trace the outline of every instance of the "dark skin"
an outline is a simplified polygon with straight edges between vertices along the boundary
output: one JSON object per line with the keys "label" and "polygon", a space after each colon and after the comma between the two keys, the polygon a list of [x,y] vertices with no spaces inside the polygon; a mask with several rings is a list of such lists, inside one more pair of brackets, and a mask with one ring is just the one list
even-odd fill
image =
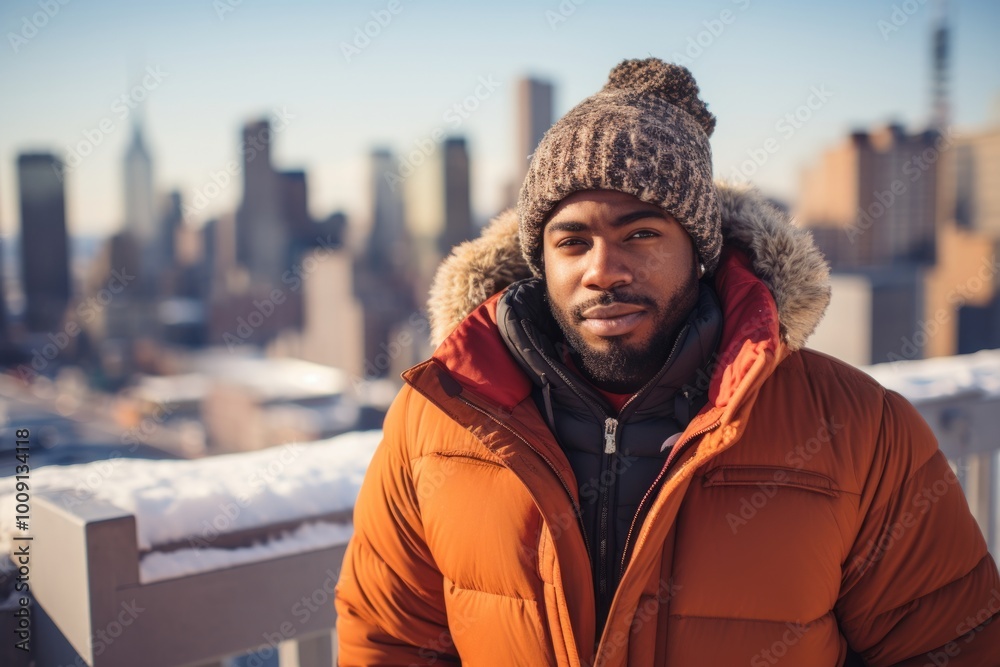
{"label": "dark skin", "polygon": [[635,393],[661,368],[679,331],[697,301],[699,272],[693,242],[683,227],[666,210],[627,194],[608,190],[578,191],[560,201],[548,218],[543,233],[543,263],[547,297],[554,316],[564,334],[577,367],[599,388],[616,393]]}

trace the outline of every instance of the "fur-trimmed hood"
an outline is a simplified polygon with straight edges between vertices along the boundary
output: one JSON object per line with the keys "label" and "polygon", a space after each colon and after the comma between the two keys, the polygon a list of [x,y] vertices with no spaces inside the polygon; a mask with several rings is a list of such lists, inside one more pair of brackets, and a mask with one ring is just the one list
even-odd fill
{"label": "fur-trimmed hood", "polygon": [[[788,215],[766,201],[755,188],[716,182],[721,212],[724,245],[737,245],[748,253],[755,273],[768,287],[776,303],[782,336],[791,351],[802,348],[823,316],[830,299],[829,267],[807,231],[792,224]],[[437,270],[431,289],[428,303],[432,343],[436,347],[476,307],[512,283],[532,275],[521,254],[516,210],[508,209],[497,216],[485,227],[480,237],[457,246]]]}

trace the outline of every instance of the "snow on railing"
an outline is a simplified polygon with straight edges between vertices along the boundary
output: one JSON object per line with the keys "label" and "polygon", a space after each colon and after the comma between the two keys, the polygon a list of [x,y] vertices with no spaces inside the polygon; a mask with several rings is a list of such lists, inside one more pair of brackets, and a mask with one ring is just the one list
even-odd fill
{"label": "snow on railing", "polygon": [[[110,460],[72,466],[42,468],[32,473],[32,543],[31,589],[35,632],[31,644],[36,667],[71,665],[143,665],[148,667],[202,663],[259,647],[280,653],[283,665],[331,667],[335,657],[333,593],[345,547],[352,531],[350,518],[364,473],[381,438],[381,431],[368,431],[311,443],[292,444],[254,452],[183,461]],[[14,532],[14,478],[0,478],[0,548],[10,553]],[[10,574],[10,561],[0,559]]]}

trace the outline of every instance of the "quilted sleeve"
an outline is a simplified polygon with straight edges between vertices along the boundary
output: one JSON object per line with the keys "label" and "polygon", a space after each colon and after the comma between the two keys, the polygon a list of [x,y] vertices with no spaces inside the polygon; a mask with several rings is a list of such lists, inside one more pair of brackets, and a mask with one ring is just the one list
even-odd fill
{"label": "quilted sleeve", "polygon": [[958,479],[938,446],[932,431],[913,406],[897,393],[886,391],[881,425],[868,478],[862,484],[860,528],[844,567],[841,593],[835,610],[845,637],[870,667],[941,665],[956,667],[1000,666],[1000,576],[978,525],[970,511]]}
{"label": "quilted sleeve", "polygon": [[426,546],[406,444],[406,402],[413,392],[404,388],[391,406],[385,420],[383,438],[366,473],[354,511],[354,534],[348,545],[336,591],[338,664],[343,666],[372,665],[400,666],[459,663],[448,628],[442,589],[442,578]]}

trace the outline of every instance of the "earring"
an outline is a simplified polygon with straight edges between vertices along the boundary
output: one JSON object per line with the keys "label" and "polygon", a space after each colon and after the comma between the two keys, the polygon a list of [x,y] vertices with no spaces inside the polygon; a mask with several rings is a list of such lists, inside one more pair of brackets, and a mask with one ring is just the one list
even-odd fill
{"label": "earring", "polygon": [[698,277],[700,278],[704,275],[706,270],[703,262],[699,262],[698,269]]}

